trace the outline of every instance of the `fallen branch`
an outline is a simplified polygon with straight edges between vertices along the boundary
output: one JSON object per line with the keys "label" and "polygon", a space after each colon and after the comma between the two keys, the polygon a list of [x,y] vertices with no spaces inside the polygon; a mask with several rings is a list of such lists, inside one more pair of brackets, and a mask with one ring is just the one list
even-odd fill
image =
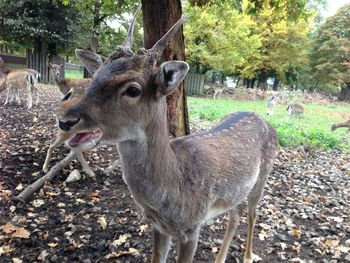
{"label": "fallen branch", "polygon": [[26,202],[30,196],[42,187],[46,181],[49,181],[53,179],[58,173],[60,171],[69,164],[70,160],[71,162],[75,156],[75,155],[74,151],[70,151],[69,155],[67,156],[61,161],[52,167],[48,173],[34,182],[23,190],[20,194],[13,198],[14,200],[22,203],[26,203]]}

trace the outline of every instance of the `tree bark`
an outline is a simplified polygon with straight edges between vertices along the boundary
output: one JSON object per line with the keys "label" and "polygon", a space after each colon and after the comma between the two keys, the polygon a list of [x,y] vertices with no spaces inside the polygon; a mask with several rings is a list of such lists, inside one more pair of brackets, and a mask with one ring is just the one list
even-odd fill
{"label": "tree bark", "polygon": [[278,76],[276,76],[274,80],[273,87],[271,88],[275,91],[279,90],[278,89],[279,83],[280,81]]}
{"label": "tree bark", "polygon": [[265,71],[261,71],[258,78],[258,88],[262,90],[266,90],[267,88],[267,72]]}
{"label": "tree bark", "polygon": [[350,99],[350,83],[346,83],[343,87],[342,85],[341,91],[339,95],[339,100],[345,101],[349,101]]}
{"label": "tree bark", "polygon": [[[181,0],[142,0],[143,21],[144,29],[144,40],[145,48],[148,49],[152,47],[175,23],[181,17],[182,13]],[[183,82],[174,92],[167,97],[167,104],[168,124],[169,132],[173,137],[177,137],[189,134],[190,132],[189,126],[187,104]],[[169,43],[167,47],[163,53],[161,61],[176,60],[185,60],[184,40],[182,27]]]}

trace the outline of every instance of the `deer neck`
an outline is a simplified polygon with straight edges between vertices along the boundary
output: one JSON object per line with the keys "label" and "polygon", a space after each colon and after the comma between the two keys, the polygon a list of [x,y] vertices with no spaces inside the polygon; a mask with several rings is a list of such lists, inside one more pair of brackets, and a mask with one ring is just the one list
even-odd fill
{"label": "deer neck", "polygon": [[148,123],[144,128],[140,128],[138,139],[121,142],[117,144],[122,166],[123,177],[136,200],[141,199],[150,204],[159,202],[156,197],[155,192],[162,188],[166,191],[167,187],[175,173],[181,169],[179,169],[175,154],[171,148],[166,118],[166,106],[165,101],[162,105],[162,109],[154,112],[149,112],[145,118],[148,118]]}
{"label": "deer neck", "polygon": [[66,84],[67,84],[65,80],[65,79],[62,78],[57,76],[54,76],[54,81],[56,85],[57,85],[59,89],[62,94],[66,94],[70,89]]}

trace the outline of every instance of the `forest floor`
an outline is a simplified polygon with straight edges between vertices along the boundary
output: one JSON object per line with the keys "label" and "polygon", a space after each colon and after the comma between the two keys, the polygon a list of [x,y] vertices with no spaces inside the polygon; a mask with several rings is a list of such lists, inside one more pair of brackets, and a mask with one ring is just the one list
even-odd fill
{"label": "forest floor", "polygon": [[[84,262],[149,262],[152,245],[152,234],[151,227],[137,210],[126,186],[122,179],[120,167],[107,175],[97,169],[97,180],[87,179],[65,185],[64,180],[74,168],[82,169],[76,161],[66,168],[32,197],[27,204],[17,204],[11,199],[44,174],[41,170],[49,143],[56,133],[54,111],[61,95],[53,88],[49,88],[43,92],[41,104],[28,111],[24,106],[9,105],[3,106],[4,94],[0,96],[0,262]],[[278,153],[273,172],[268,181],[258,211],[259,216],[255,230],[254,250],[258,262],[333,262],[350,262],[350,176],[349,172],[350,154],[338,150],[308,152],[301,148],[296,149],[280,148]],[[194,262],[213,262],[222,241],[228,217],[224,215],[206,223],[202,228]],[[117,153],[115,147],[103,146],[85,155],[92,168],[105,168],[116,159]],[[242,262],[244,252],[247,226],[245,217],[243,217],[238,232],[231,245],[227,262]],[[54,152],[51,165],[55,164],[68,154],[68,149],[61,147]],[[167,262],[175,262],[177,253],[174,242]]]}

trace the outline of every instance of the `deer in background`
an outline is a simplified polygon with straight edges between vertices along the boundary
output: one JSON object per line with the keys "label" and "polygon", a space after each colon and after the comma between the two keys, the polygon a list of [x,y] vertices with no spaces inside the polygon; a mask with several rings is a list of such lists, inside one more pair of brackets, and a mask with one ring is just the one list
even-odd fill
{"label": "deer in background", "polygon": [[229,222],[222,246],[215,262],[224,262],[232,240],[247,200],[248,204],[248,227],[247,244],[244,259],[245,263],[253,262],[252,246],[257,204],[263,193],[264,186],[273,166],[277,144],[276,131],[260,117],[254,113],[242,112],[230,115],[219,124],[207,132],[169,140],[166,111],[166,96],[172,93],[184,78],[189,68],[188,63],[181,61],[169,61],[158,64],[166,45],[185,20],[181,18],[150,50],[141,49],[136,53],[132,53],[129,33],[126,41],[103,63],[97,54],[82,50],[76,50],[76,54],[93,76],[92,83],[79,104],[69,109],[65,115],[60,118],[59,123],[60,128],[68,132],[73,131],[77,134],[67,142],[74,147],[80,146],[80,138],[89,138],[96,141],[103,140],[117,144],[124,179],[136,203],[146,218],[153,224],[154,244],[152,255],[152,263],[165,262],[171,242],[172,236],[178,240],[179,250],[177,262],[186,263],[192,262],[196,250],[201,224],[223,213],[229,213]]}
{"label": "deer in background", "polygon": [[59,65],[57,64],[51,64],[49,61],[49,66],[52,78],[53,78],[54,82],[58,87],[60,91],[63,95],[67,94],[72,88],[76,89],[76,93],[80,93],[82,95],[84,94],[85,90],[89,85],[91,82],[91,78],[80,79],[64,78],[61,73],[61,71],[64,66],[64,64]]}
{"label": "deer in background", "polygon": [[296,103],[292,103],[287,106],[286,111],[288,111],[288,118],[292,116],[295,117],[301,117],[299,118],[303,117],[304,111],[304,107],[301,105]]}
{"label": "deer in background", "polygon": [[275,106],[277,105],[278,97],[277,95],[272,95],[267,98],[267,109],[268,107],[267,114],[269,116],[273,116]]}
{"label": "deer in background", "polygon": [[350,132],[350,119],[342,123],[334,124],[331,126],[331,130],[334,131],[339,128],[348,128],[348,132]]}
{"label": "deer in background", "polygon": [[27,93],[27,105],[28,109],[32,108],[33,102],[33,95],[36,94],[36,100],[35,104],[38,105],[39,101],[39,92],[35,85],[39,82],[40,74],[38,71],[31,69],[5,69],[4,66],[3,60],[4,59],[0,58],[0,77],[2,77],[2,81],[0,87],[0,92],[6,89],[6,97],[4,105],[15,100],[19,104],[21,103],[20,98],[20,91],[23,91]]}

